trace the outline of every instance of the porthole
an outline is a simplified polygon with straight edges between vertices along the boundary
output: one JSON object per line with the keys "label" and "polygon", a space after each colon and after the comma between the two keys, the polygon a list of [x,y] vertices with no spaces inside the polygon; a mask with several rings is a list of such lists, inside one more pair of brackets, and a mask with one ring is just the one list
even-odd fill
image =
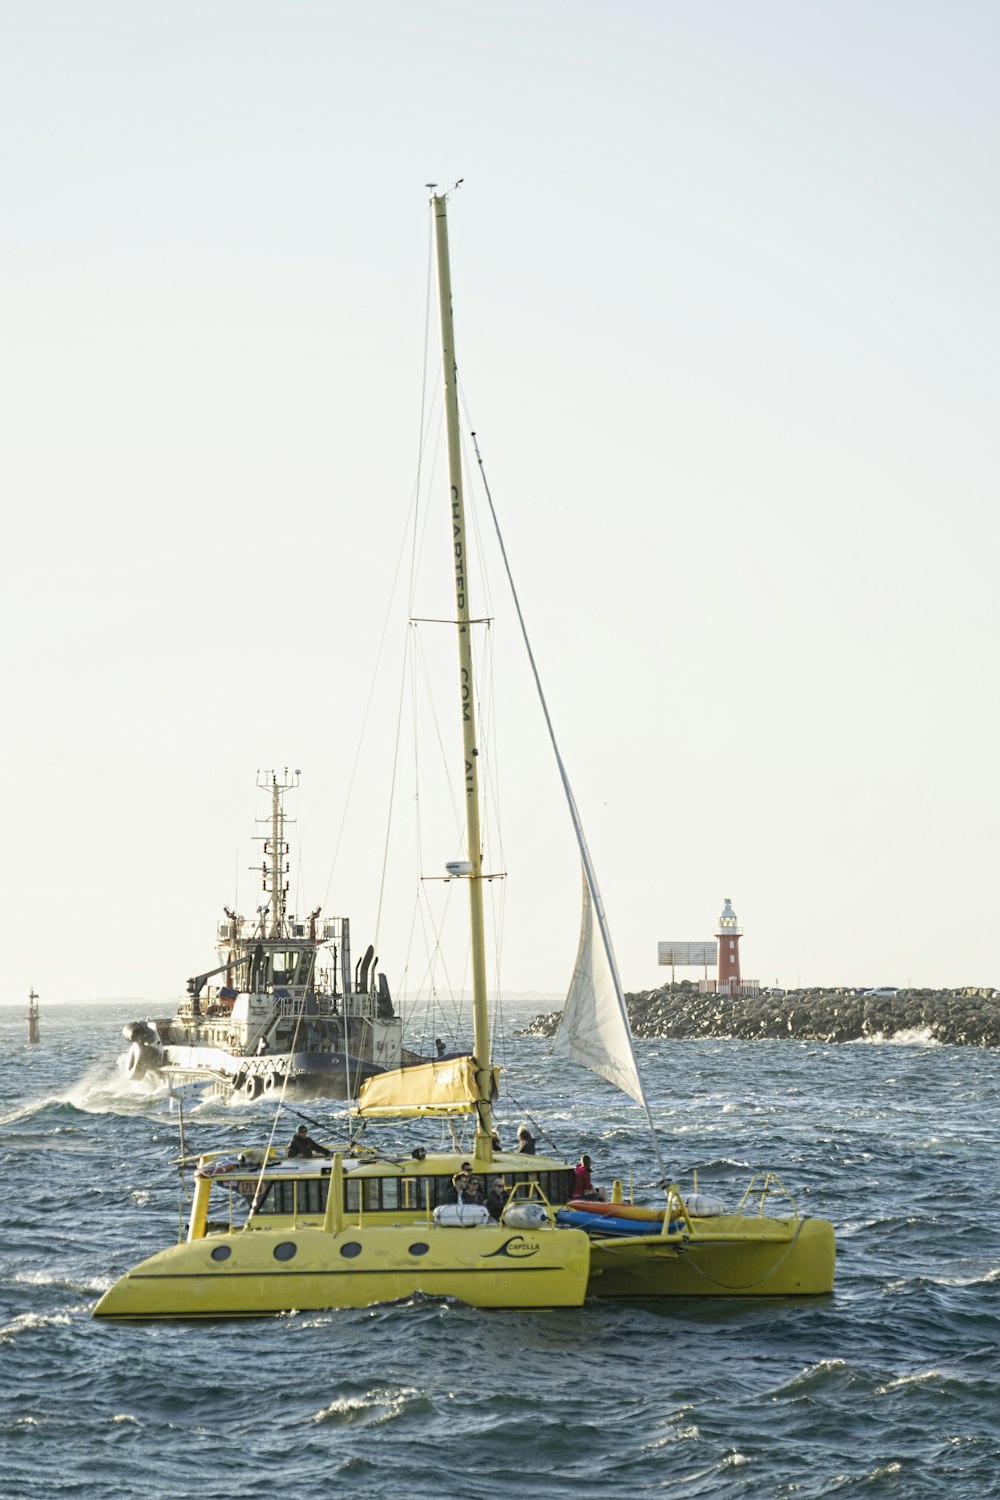
{"label": "porthole", "polygon": [[409,1246],[409,1255],[417,1257],[426,1254],[429,1250],[429,1244],[422,1242],[415,1242]]}
{"label": "porthole", "polygon": [[273,1253],[275,1259],[281,1261],[289,1261],[297,1254],[297,1246],[292,1242],[282,1242],[275,1246]]}
{"label": "porthole", "polygon": [[211,1254],[211,1258],[218,1263],[227,1260],[230,1256],[232,1252],[230,1247],[226,1245],[219,1245],[212,1249]]}
{"label": "porthole", "polygon": [[343,1258],[353,1258],[357,1256],[361,1253],[362,1247],[359,1242],[352,1242],[350,1241],[343,1244],[340,1248],[340,1253]]}

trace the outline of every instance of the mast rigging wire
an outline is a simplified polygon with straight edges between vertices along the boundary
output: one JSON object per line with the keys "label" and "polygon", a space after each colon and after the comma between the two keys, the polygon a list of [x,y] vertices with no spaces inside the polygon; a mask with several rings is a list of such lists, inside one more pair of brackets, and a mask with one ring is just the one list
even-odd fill
{"label": "mast rigging wire", "polygon": [[[572,818],[591,899],[597,919],[606,956],[614,981],[616,996],[627,1034],[631,1034],[617,967],[607,928],[604,910],[582,824],[558,745],[531,645],[489,486],[475,431],[470,433],[510,590],[543,714]],[[643,1104],[654,1150],[661,1173],[666,1182],[670,1180],[661,1153],[655,1127],[642,1085]],[[637,1060],[636,1071],[641,1083]]]}

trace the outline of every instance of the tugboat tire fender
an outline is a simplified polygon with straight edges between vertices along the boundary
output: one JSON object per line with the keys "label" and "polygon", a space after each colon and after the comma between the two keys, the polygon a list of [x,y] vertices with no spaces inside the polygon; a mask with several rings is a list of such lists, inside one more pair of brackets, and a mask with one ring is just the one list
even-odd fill
{"label": "tugboat tire fender", "polygon": [[282,1075],[274,1070],[269,1070],[264,1077],[264,1091],[269,1094],[280,1091],[283,1082]]}
{"label": "tugboat tire fender", "polygon": [[250,1101],[256,1100],[261,1091],[261,1080],[259,1075],[251,1073],[246,1076],[243,1085],[243,1092],[246,1098]]}
{"label": "tugboat tire fender", "polygon": [[125,1069],[127,1076],[131,1079],[139,1079],[147,1072],[149,1066],[144,1047],[137,1041],[132,1041],[126,1056]]}

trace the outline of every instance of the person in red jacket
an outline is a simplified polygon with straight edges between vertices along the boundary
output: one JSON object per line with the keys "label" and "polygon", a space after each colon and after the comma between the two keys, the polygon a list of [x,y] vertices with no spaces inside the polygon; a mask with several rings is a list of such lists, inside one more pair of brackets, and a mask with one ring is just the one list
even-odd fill
{"label": "person in red jacket", "polygon": [[589,1155],[583,1154],[574,1170],[573,1200],[588,1200],[607,1201],[605,1190],[593,1186],[591,1175],[592,1162]]}

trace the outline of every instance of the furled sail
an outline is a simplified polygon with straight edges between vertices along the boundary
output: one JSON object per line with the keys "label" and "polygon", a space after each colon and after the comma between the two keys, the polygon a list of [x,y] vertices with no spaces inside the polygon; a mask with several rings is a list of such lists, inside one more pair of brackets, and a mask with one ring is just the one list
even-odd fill
{"label": "furled sail", "polygon": [[590,889],[584,868],[582,921],[576,963],[562,1017],[554,1043],[554,1049],[607,1080],[645,1107],[646,1101],[633,1050],[631,1033],[618,982],[607,953],[606,945],[598,924]]}
{"label": "furled sail", "polygon": [[[482,1098],[476,1082],[476,1063],[473,1057],[466,1056],[432,1061],[376,1075],[366,1080],[359,1093],[357,1112],[364,1117],[432,1116],[474,1113]],[[499,1066],[492,1069],[492,1099],[498,1098]]]}

